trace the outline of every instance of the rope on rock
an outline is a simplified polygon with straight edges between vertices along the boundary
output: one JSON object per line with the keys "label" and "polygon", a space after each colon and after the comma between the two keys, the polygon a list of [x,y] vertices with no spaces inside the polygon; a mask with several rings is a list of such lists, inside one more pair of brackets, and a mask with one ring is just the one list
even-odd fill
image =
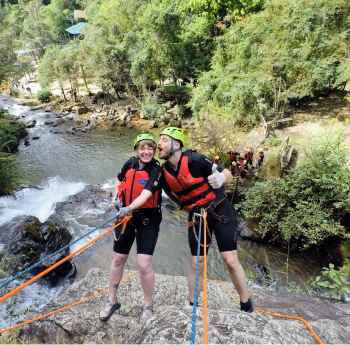
{"label": "rope on rock", "polygon": [[[265,314],[277,317],[292,319],[298,320],[303,322],[318,342],[320,344],[324,344],[311,327],[307,322],[307,321],[300,317],[295,316],[283,315],[271,313],[265,311],[257,308],[254,308],[254,310],[258,311]],[[225,285],[219,280],[215,280],[220,283],[227,292],[236,299],[239,300],[239,298],[237,297],[227,289]]]}
{"label": "rope on rock", "polygon": [[[65,307],[59,309],[43,315],[24,322],[7,328],[2,330],[0,330],[0,334],[1,334],[5,332],[22,326],[33,322],[49,316],[54,314],[72,307],[82,303],[91,299],[109,290],[109,288],[106,289],[95,294],[80,301],[74,303]],[[123,282],[134,275],[138,273],[138,271],[135,272],[129,275],[120,281],[121,284]]]}
{"label": "rope on rock", "polygon": [[203,284],[203,344],[208,344],[208,332],[207,303],[207,250],[206,243],[207,237],[206,239],[207,229],[207,224],[206,219],[207,213],[205,212],[203,213],[204,227],[204,263]]}
{"label": "rope on rock", "polygon": [[[198,287],[199,263],[201,240],[201,229],[202,219],[201,214],[196,214],[200,216],[199,227],[198,242],[197,251],[196,272],[195,277],[194,298],[193,304],[192,321],[192,326],[191,331],[190,344],[194,344],[195,340],[195,336],[196,316],[197,303]],[[194,216],[196,215],[194,212]]]}
{"label": "rope on rock", "polygon": [[127,223],[130,219],[132,216],[128,215],[121,221],[91,241],[86,244],[82,247],[50,267],[36,276],[11,291],[0,298],[0,303],[1,303],[27,286],[31,284],[35,281],[39,279],[41,277],[72,257],[104,236],[110,232],[121,224],[124,223],[122,231],[124,231],[125,228]]}
{"label": "rope on rock", "polygon": [[51,258],[55,255],[62,252],[62,251],[71,246],[83,238],[89,235],[103,226],[114,220],[117,217],[114,217],[99,226],[85,234],[84,235],[65,246],[61,248],[57,251],[51,254],[38,262],[12,277],[6,281],[0,284],[0,288],[1,288],[7,285],[14,280],[18,278],[22,275],[28,272],[41,264],[45,261]]}

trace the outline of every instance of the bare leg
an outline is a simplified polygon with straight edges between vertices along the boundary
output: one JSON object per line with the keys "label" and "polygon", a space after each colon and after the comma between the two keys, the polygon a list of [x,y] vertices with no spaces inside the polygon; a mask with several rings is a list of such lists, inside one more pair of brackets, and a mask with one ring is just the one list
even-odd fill
{"label": "bare leg", "polygon": [[[115,303],[117,299],[116,300],[116,295],[119,284],[120,281],[123,275],[123,272],[125,264],[128,258],[128,255],[116,253],[114,251],[113,256],[113,258],[110,266],[109,285],[109,300],[111,303]],[[100,317],[105,317],[106,315],[102,310],[100,313]],[[109,306],[104,309],[109,310],[113,307]]]}
{"label": "bare leg", "polygon": [[[194,302],[194,296],[195,280],[196,270],[197,258],[196,256],[192,256],[191,266],[189,271],[188,278],[189,299],[190,302]],[[200,255],[199,262],[199,267],[198,282],[197,299],[201,291],[203,283],[203,277],[204,257]]]}
{"label": "bare leg", "polygon": [[[137,254],[137,261],[138,265],[141,284],[145,297],[144,306],[153,306],[153,298],[152,298],[154,287],[155,278],[155,274],[153,270],[151,265],[152,255],[141,254]],[[142,317],[147,316],[143,311]],[[152,312],[147,310],[148,314],[152,314]]]}
{"label": "bare leg", "polygon": [[224,252],[220,253],[225,263],[227,268],[230,275],[231,280],[233,283],[240,297],[241,302],[246,303],[249,297],[245,274],[245,273],[238,259],[237,250],[232,251]]}

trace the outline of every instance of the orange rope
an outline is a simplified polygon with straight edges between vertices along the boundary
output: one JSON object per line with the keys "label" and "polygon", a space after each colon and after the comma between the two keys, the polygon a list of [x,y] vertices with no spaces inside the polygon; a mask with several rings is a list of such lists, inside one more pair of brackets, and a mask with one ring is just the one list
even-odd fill
{"label": "orange rope", "polygon": [[[277,317],[292,319],[298,320],[303,322],[315,338],[318,342],[320,344],[324,344],[311,327],[303,318],[295,316],[282,315],[278,314],[270,313],[257,308],[254,308],[255,310],[265,314]],[[229,291],[221,281],[217,280],[215,281],[217,281],[221,284],[228,293],[236,299],[239,300],[239,298]]]}
{"label": "orange rope", "polygon": [[[95,297],[109,290],[109,288],[106,289],[96,294],[82,300],[74,303],[70,305],[38,317],[10,327],[2,330],[0,330],[0,334],[5,332],[22,326],[33,322],[49,316],[77,305],[82,303]],[[135,272],[129,275],[120,281],[120,283],[121,283],[129,278],[134,275],[138,273],[138,271]]]}
{"label": "orange rope", "polygon": [[44,275],[58,266],[72,257],[84,249],[104,236],[122,223],[124,223],[124,225],[122,230],[123,232],[125,228],[127,223],[131,217],[131,216],[127,215],[123,220],[112,227],[105,232],[94,239],[79,249],[58,262],[36,276],[26,282],[0,298],[0,303],[1,303],[7,299],[35,281],[37,280]]}
{"label": "orange rope", "polygon": [[206,235],[207,226],[206,221],[206,211],[203,215],[204,223],[204,266],[203,281],[204,279],[203,286],[203,344],[208,344],[208,335],[207,314],[207,262]]}

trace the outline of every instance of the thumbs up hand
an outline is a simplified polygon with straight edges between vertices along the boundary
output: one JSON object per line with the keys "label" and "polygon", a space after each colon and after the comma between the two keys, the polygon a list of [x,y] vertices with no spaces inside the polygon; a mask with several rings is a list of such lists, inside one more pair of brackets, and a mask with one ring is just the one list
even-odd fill
{"label": "thumbs up hand", "polygon": [[226,180],[226,178],[224,174],[219,172],[217,169],[217,165],[215,164],[213,164],[212,170],[213,174],[209,176],[208,177],[208,181],[212,188],[215,189],[219,189],[223,184]]}

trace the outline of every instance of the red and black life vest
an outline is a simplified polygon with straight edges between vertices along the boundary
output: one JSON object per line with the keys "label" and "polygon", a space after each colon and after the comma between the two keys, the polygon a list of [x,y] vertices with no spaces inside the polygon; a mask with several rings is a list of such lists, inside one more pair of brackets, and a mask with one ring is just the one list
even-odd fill
{"label": "red and black life vest", "polygon": [[246,152],[245,155],[246,160],[252,160],[253,158],[253,153],[251,152]]}
{"label": "red and black life vest", "polygon": [[167,183],[172,191],[178,196],[181,203],[181,207],[189,210],[193,210],[193,207],[196,206],[200,207],[205,205],[209,203],[217,197],[208,183],[204,177],[194,178],[190,173],[188,165],[191,161],[191,151],[187,151],[183,153],[181,160],[181,164],[179,172],[177,179],[169,173],[163,165],[163,167],[165,178]]}
{"label": "red and black life vest", "polygon": [[219,160],[217,160],[214,158],[213,157],[213,162],[217,164],[219,164]]}
{"label": "red and black life vest", "polygon": [[248,170],[248,166],[246,164],[242,164],[239,169],[241,173],[243,172],[247,172],[245,171]]}
{"label": "red and black life vest", "polygon": [[230,166],[230,170],[232,174],[236,174],[237,172],[237,167],[232,165]]}
{"label": "red and black life vest", "polygon": [[[118,198],[122,201],[124,206],[128,206],[140,195],[144,188],[149,178],[148,173],[144,170],[137,170],[134,168],[130,168],[127,172],[123,180],[118,187]],[[139,207],[140,209],[145,208],[157,208],[159,203],[159,196],[160,192],[158,189],[143,205]]]}
{"label": "red and black life vest", "polygon": [[230,160],[232,161],[236,161],[237,153],[238,152],[230,151]]}
{"label": "red and black life vest", "polygon": [[239,165],[242,165],[244,160],[244,158],[243,157],[239,157],[238,162]]}

